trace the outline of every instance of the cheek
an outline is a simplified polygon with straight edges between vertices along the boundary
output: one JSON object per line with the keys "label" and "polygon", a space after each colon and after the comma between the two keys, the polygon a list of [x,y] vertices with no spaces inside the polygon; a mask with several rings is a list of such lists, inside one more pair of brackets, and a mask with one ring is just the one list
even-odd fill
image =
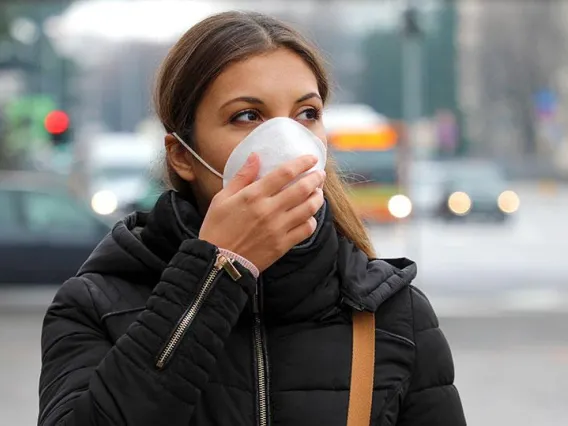
{"label": "cheek", "polygon": [[217,171],[222,174],[227,160],[233,150],[241,140],[230,132],[223,129],[216,129],[211,131],[204,137],[202,137],[197,140],[197,144],[200,154],[205,161]]}
{"label": "cheek", "polygon": [[218,144],[219,148],[216,154],[216,159],[218,163],[218,170],[223,173],[226,163],[231,154],[238,144],[239,144],[243,138],[237,137],[233,134],[226,134],[225,142]]}

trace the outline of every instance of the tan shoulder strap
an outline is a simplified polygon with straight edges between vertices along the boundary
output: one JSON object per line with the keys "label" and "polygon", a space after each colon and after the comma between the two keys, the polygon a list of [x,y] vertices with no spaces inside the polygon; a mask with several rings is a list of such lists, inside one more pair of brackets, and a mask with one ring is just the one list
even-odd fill
{"label": "tan shoulder strap", "polygon": [[375,318],[373,313],[367,312],[355,312],[353,316],[353,336],[352,357],[351,380],[348,411],[347,426],[369,426],[370,424],[372,401],[374,378],[375,354]]}

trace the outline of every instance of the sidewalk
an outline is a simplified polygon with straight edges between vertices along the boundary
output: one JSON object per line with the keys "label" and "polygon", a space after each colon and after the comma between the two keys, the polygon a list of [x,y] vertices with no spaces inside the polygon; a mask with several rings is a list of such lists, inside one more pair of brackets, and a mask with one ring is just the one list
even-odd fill
{"label": "sidewalk", "polygon": [[552,289],[537,289],[533,290],[519,289],[510,290],[481,295],[477,297],[460,297],[456,295],[442,295],[426,293],[438,317],[443,318],[491,318],[515,316],[522,316],[568,314],[568,292]]}
{"label": "sidewalk", "polygon": [[27,311],[36,312],[45,311],[52,301],[59,286],[49,285],[0,285],[0,313],[21,312]]}

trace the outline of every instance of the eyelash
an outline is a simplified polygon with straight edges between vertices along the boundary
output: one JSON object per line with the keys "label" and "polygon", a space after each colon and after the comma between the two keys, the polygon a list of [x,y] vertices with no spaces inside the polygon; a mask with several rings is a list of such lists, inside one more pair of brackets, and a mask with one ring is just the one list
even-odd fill
{"label": "eyelash", "polygon": [[[241,111],[232,116],[229,121],[232,123],[239,123],[237,119],[247,114],[253,113],[260,119],[260,115],[259,111],[252,109],[246,109],[248,110]],[[314,113],[314,118],[306,119],[308,121],[313,122],[318,121],[321,117],[321,110],[315,107],[311,107],[304,110],[298,115],[303,114],[309,111],[310,112]],[[239,122],[242,123],[246,122]]]}

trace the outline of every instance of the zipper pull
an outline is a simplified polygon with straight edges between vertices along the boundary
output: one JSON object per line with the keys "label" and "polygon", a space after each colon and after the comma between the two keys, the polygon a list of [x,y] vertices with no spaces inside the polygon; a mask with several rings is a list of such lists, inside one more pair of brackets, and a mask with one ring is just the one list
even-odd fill
{"label": "zipper pull", "polygon": [[221,254],[218,254],[215,264],[215,268],[218,270],[224,269],[233,280],[234,281],[238,281],[242,276],[239,272],[234,265],[231,260]]}

